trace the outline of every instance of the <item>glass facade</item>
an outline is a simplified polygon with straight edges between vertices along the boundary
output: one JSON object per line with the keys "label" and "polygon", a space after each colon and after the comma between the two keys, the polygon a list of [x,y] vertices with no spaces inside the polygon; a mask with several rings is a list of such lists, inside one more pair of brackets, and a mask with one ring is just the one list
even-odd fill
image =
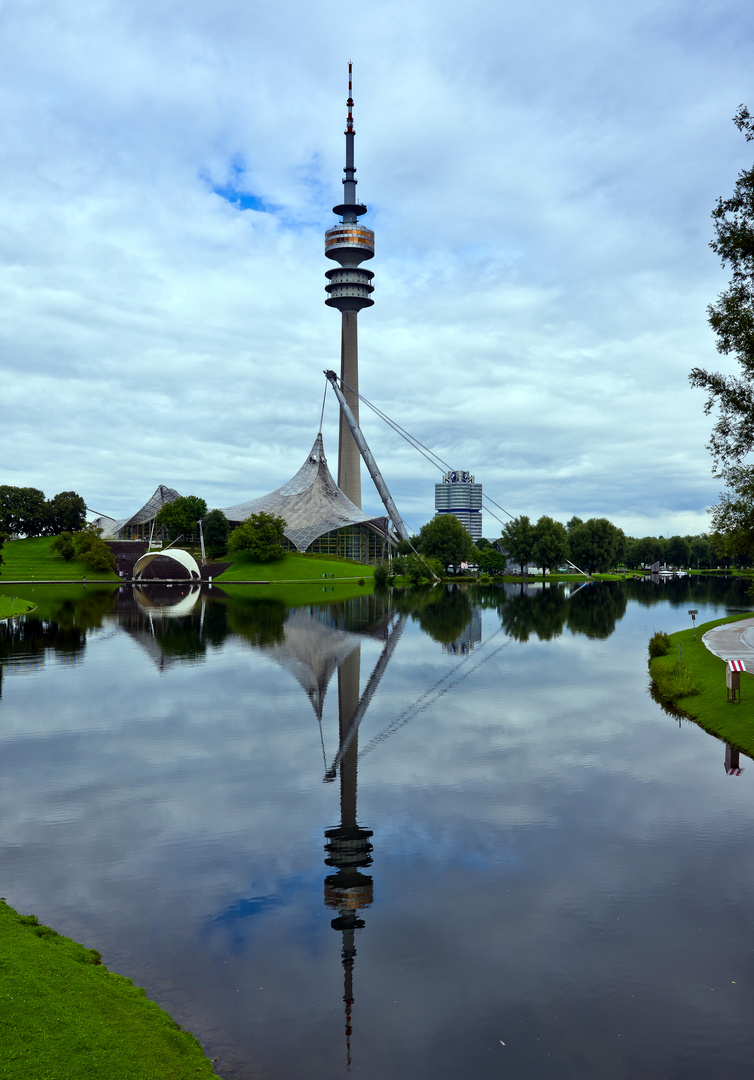
{"label": "glass facade", "polygon": [[[382,533],[367,524],[348,526],[327,532],[315,539],[307,549],[307,553],[312,553],[340,557],[368,564],[375,564],[387,556],[387,542]],[[293,553],[298,550],[285,538],[282,545]]]}

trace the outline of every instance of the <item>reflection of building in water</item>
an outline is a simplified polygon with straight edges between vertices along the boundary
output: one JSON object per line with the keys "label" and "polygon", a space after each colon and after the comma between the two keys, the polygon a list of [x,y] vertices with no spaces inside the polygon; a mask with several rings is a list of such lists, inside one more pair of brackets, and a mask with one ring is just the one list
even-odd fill
{"label": "reflection of building in water", "polygon": [[128,633],[150,657],[160,672],[175,662],[199,658],[202,654],[201,641],[206,598],[199,584],[173,585],[150,584],[143,586],[123,586],[119,591],[114,621]]}
{"label": "reflection of building in water", "polygon": [[342,934],[341,956],[344,972],[344,993],[347,1063],[351,1064],[351,1048],[353,993],[353,971],[356,954],[355,932],[366,925],[358,913],[371,904],[373,900],[372,878],[360,872],[372,863],[372,831],[358,826],[356,811],[358,744],[358,731],[348,740],[351,724],[359,704],[360,649],[348,657],[341,665],[338,672],[340,749],[344,751],[340,764],[341,825],[326,830],[326,864],[336,871],[325,878],[324,899],[327,906],[339,912],[331,922],[331,927]]}
{"label": "reflection of building in water", "polygon": [[477,607],[472,610],[471,618],[460,635],[453,642],[441,644],[443,651],[453,655],[463,655],[473,651],[476,644],[482,642],[482,625],[481,608]]}
{"label": "reflection of building in water", "polygon": [[325,780],[334,780],[338,767],[340,771],[340,792],[341,818],[340,825],[325,831],[326,864],[337,871],[325,878],[325,904],[338,911],[338,916],[331,921],[331,927],[342,934],[341,958],[344,970],[344,992],[347,1064],[351,1063],[352,1008],[354,1003],[353,972],[356,953],[355,932],[366,925],[358,913],[372,904],[373,898],[372,878],[360,872],[372,863],[372,831],[359,826],[357,818],[358,729],[402,632],[406,617],[402,615],[390,630],[384,622],[384,647],[364,690],[360,697],[360,649],[349,656],[340,666],[338,672],[339,708],[339,749],[332,766],[326,773]]}
{"label": "reflection of building in water", "polygon": [[725,770],[727,775],[732,776],[740,776],[743,770],[740,764],[740,751],[726,744],[725,753]]}
{"label": "reflection of building in water", "polygon": [[[361,914],[373,901],[372,878],[362,872],[372,863],[372,831],[359,825],[357,817],[357,775],[359,727],[402,632],[407,616],[399,616],[383,601],[372,596],[363,596],[338,606],[296,609],[285,622],[283,640],[261,648],[263,654],[278,663],[293,676],[306,692],[321,725],[325,695],[334,671],[338,672],[338,750],[325,775],[326,781],[334,781],[340,772],[340,824],[325,831],[326,865],[334,871],[326,876],[324,886],[325,904],[336,913],[330,925],[342,935],[341,956],[344,972],[344,994],[347,1060],[350,1065],[354,991],[355,935],[365,924]],[[361,644],[365,637],[383,641],[382,651],[362,693],[360,693]]]}
{"label": "reflection of building in water", "polygon": [[302,608],[294,611],[284,623],[284,641],[260,648],[264,655],[278,663],[296,679],[305,691],[319,720],[321,720],[326,692],[333,674],[348,657],[360,647],[361,639],[357,634],[341,628],[324,625],[308,609]]}
{"label": "reflection of building in water", "polygon": [[[357,817],[357,776],[359,728],[403,630],[407,616],[397,614],[382,600],[371,595],[354,598],[340,605],[297,609],[285,621],[283,640],[261,647],[261,652],[287,670],[305,690],[321,725],[325,696],[334,671],[338,672],[338,713],[339,735],[338,750],[331,765],[326,768],[325,781],[334,781],[340,772],[340,824],[325,831],[326,865],[334,871],[324,879],[324,903],[337,913],[330,925],[342,935],[341,956],[344,972],[344,994],[347,1061],[351,1059],[352,1012],[354,1001],[353,975],[356,954],[355,934],[366,925],[360,913],[373,902],[372,878],[362,872],[372,863],[372,831],[359,825]],[[361,643],[366,638],[382,640],[383,648],[363,691],[360,693]]]}

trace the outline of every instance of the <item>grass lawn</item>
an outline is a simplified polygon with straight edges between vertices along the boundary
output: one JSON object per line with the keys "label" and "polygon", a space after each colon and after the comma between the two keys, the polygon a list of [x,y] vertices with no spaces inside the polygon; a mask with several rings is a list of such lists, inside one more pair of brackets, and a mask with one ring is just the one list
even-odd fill
{"label": "grass lawn", "polygon": [[0,619],[4,619],[12,616],[26,613],[34,608],[35,604],[32,600],[28,600],[11,594],[10,596],[0,595]]}
{"label": "grass lawn", "polygon": [[373,567],[358,563],[342,560],[330,559],[313,555],[289,554],[279,561],[267,563],[259,563],[237,558],[228,569],[215,579],[220,585],[234,581],[301,582],[306,581],[323,583],[328,580],[363,578],[370,583],[373,576]]}
{"label": "grass lawn", "polygon": [[741,673],[741,704],[731,704],[727,702],[725,662],[710,652],[701,640],[703,634],[712,627],[752,617],[750,612],[712,621],[697,628],[695,641],[692,628],[670,635],[671,646],[669,654],[650,660],[650,672],[656,683],[660,684],[664,673],[668,673],[680,658],[682,663],[693,675],[702,688],[700,693],[671,700],[681,711],[696,721],[701,727],[754,758],[754,675]]}
{"label": "grass lawn", "polygon": [[86,577],[88,581],[119,581],[118,575],[110,571],[94,571],[75,559],[67,563],[61,557],[49,551],[55,537],[38,537],[5,542],[2,553],[4,562],[0,566],[0,584],[4,581],[35,581],[82,580]]}
{"label": "grass lawn", "polygon": [[99,961],[99,954],[38,924],[35,916],[22,916],[0,900],[0,944],[3,1004],[0,1014],[1,1075],[4,1080],[187,1080],[216,1076],[197,1039],[180,1028],[129,979],[109,972]]}

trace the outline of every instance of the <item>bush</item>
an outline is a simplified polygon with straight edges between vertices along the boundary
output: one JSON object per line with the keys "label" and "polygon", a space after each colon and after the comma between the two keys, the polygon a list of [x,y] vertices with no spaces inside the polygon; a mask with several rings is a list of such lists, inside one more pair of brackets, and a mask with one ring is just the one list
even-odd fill
{"label": "bush", "polygon": [[74,538],[71,532],[64,531],[52,543],[50,547],[51,552],[60,555],[66,563],[70,562],[76,553],[74,542]]}
{"label": "bush", "polygon": [[671,643],[667,633],[656,631],[650,639],[649,644],[649,656],[653,658],[666,655],[669,651]]}
{"label": "bush", "polygon": [[75,535],[74,544],[77,558],[90,569],[99,571],[116,570],[116,562],[115,557],[111,549],[100,537],[101,529],[88,527]]}
{"label": "bush", "polygon": [[248,519],[234,529],[230,535],[227,549],[236,555],[261,563],[277,561],[285,557],[285,551],[282,545],[286,523],[285,519],[262,511],[251,515]]}
{"label": "bush", "polygon": [[703,687],[694,674],[680,661],[677,661],[669,667],[659,669],[653,672],[653,678],[658,690],[663,697],[676,701],[681,698],[696,695],[702,692]]}
{"label": "bush", "polygon": [[387,584],[389,576],[390,570],[388,562],[384,561],[376,564],[374,570],[374,581],[375,587],[384,588]]}

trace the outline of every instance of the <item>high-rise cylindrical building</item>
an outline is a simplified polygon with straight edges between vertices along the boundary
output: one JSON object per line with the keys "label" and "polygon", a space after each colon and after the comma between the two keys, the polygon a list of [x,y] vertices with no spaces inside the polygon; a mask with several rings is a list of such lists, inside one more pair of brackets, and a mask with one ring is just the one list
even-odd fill
{"label": "high-rise cylindrical building", "polygon": [[[341,221],[325,232],[325,255],[339,264],[338,268],[327,271],[326,304],[341,311],[341,380],[346,384],[343,388],[348,403],[357,421],[359,416],[359,403],[354,391],[358,392],[358,352],[357,315],[360,310],[373,304],[371,297],[373,273],[359,265],[374,256],[374,232],[359,223],[358,219],[367,212],[367,206],[357,201],[354,156],[354,139],[352,85],[352,65],[349,61],[349,90],[347,102],[346,155],[343,202],[332,209]],[[361,508],[360,461],[359,451],[341,413],[339,432],[338,486],[357,507]]]}

